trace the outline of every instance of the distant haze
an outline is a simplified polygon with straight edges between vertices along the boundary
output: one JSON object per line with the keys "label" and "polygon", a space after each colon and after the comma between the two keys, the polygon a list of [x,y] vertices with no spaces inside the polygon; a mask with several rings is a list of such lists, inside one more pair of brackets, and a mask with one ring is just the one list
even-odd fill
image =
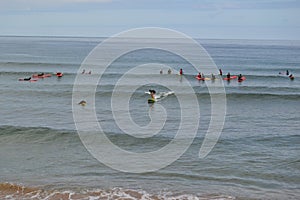
{"label": "distant haze", "polygon": [[174,29],[195,38],[236,39],[269,39],[300,40],[300,1],[292,0],[197,0],[94,0],[0,0],[0,35],[51,36],[69,36],[106,37],[131,28],[144,27],[161,27]]}

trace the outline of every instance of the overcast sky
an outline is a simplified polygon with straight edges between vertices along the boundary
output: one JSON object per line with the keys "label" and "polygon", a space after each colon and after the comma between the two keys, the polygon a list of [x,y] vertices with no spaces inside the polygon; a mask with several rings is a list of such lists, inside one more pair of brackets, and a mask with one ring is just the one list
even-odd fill
{"label": "overcast sky", "polygon": [[174,29],[195,38],[240,39],[295,39],[300,40],[300,0],[0,0],[0,35],[13,35],[70,36],[91,36],[95,37],[110,36],[117,33],[131,28],[144,27],[161,27]]}

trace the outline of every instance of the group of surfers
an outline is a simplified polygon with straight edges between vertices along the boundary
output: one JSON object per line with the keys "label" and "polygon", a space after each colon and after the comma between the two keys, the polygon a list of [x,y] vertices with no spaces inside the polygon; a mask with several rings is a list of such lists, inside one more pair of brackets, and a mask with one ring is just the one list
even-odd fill
{"label": "group of surfers", "polygon": [[[205,76],[204,74],[199,72],[197,76],[195,77],[199,80],[205,80]],[[241,74],[240,73],[237,77],[239,82],[244,80],[244,76]],[[226,76],[226,80],[230,80],[233,79],[229,71]],[[212,72],[211,76],[211,80],[215,80],[216,78],[216,77]],[[222,76],[223,74],[222,69],[219,69],[219,75]],[[179,71],[179,74],[182,75],[183,75],[183,71],[182,67]]]}
{"label": "group of surfers", "polygon": [[[33,74],[29,77],[21,78],[19,78],[19,81],[27,81],[31,82],[36,81],[41,78],[47,78],[52,76],[52,74],[46,74],[42,72],[42,73]],[[61,72],[57,72],[55,75],[59,78],[63,76],[63,73]]]}
{"label": "group of surfers", "polygon": [[[196,77],[197,79],[201,80],[205,80],[205,77],[203,73],[201,75],[200,71]],[[286,70],[286,75],[292,80],[294,80],[294,78],[293,74],[290,74],[289,70]],[[239,82],[243,81],[245,77],[241,74],[240,73],[237,77]],[[226,80],[231,80],[232,78],[230,72],[228,72],[226,76]],[[211,74],[211,80],[215,80],[216,78],[217,77],[213,74]],[[183,75],[184,73],[183,74],[183,70],[182,67],[179,71],[179,75]],[[222,69],[219,69],[219,75],[222,76],[223,74]],[[171,74],[171,69],[169,69],[168,72],[168,74]],[[164,73],[163,72],[161,69],[160,74]],[[281,72],[279,72],[279,74],[284,74]]]}
{"label": "group of surfers", "polygon": [[91,70],[87,73],[86,72],[84,68],[83,71],[80,73],[82,74],[92,74],[92,71]]}
{"label": "group of surfers", "polygon": [[[205,77],[203,73],[201,75],[200,71],[197,76],[197,79],[201,80],[205,80]],[[235,75],[234,78],[231,76],[230,72],[228,72],[226,76],[226,80],[230,80],[235,78],[237,77]],[[244,76],[241,74],[240,74],[237,76],[238,80],[238,81],[242,81]],[[211,80],[215,80],[216,78],[217,77],[213,74],[211,74]],[[221,72],[219,75],[222,76]]]}

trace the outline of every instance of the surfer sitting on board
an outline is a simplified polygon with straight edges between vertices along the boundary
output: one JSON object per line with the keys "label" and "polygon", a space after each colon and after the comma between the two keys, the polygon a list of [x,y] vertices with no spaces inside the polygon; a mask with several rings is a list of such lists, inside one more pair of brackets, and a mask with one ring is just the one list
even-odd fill
{"label": "surfer sitting on board", "polygon": [[231,76],[229,71],[227,74],[227,78],[230,79],[230,75]]}
{"label": "surfer sitting on board", "polygon": [[199,72],[197,76],[199,80],[200,78],[201,80],[201,73]]}
{"label": "surfer sitting on board", "polygon": [[183,75],[183,72],[182,67],[179,72],[180,75]]}
{"label": "surfer sitting on board", "polygon": [[239,74],[238,79],[238,80],[242,80],[242,74]]}

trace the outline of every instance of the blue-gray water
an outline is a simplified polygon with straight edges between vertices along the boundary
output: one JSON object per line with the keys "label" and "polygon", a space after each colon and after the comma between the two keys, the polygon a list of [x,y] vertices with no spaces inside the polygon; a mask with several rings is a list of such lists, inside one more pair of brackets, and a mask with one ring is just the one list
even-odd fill
{"label": "blue-gray water", "polygon": [[[209,124],[210,100],[205,83],[193,78],[197,72],[176,56],[160,51],[143,50],[124,56],[113,63],[112,71],[107,73],[103,84],[97,88],[96,101],[98,119],[113,142],[125,149],[134,151],[153,150],[160,148],[169,143],[179,125],[180,117],[179,105],[175,95],[167,97],[158,103],[165,107],[170,117],[161,135],[146,139],[135,139],[122,133],[113,121],[109,104],[115,81],[125,71],[137,65],[149,62],[163,63],[176,69],[183,68],[187,79],[191,84],[198,98],[201,110],[200,124],[197,136],[191,146],[181,158],[172,164],[156,172],[137,174],[118,172],[100,163],[89,154],[82,144],[75,129],[72,112],[72,91],[74,81],[81,63],[91,50],[104,39],[98,38],[59,38],[37,37],[0,37],[0,91],[1,95],[0,136],[0,170],[1,198],[7,197],[7,183],[14,185],[23,185],[29,188],[40,188],[47,191],[75,191],[81,195],[86,191],[102,190],[114,192],[128,190],[132,192],[143,191],[145,195],[164,198],[171,197],[177,198],[200,197],[206,199],[223,198],[252,199],[297,199],[300,195],[300,122],[300,41],[209,40],[198,40],[204,47],[224,74],[229,72],[234,75],[242,73],[247,79],[240,84],[235,80],[224,83],[227,95],[227,110],[224,128],[217,144],[207,157],[203,159],[198,158],[198,152]],[[131,102],[131,115],[138,125],[146,125],[149,121],[148,113],[149,107],[145,93],[151,86],[141,86],[133,95]],[[58,71],[65,73],[61,79],[54,76],[33,82],[18,81],[18,79],[30,76],[34,73],[44,72],[53,74]],[[144,75],[146,79],[167,78],[177,82],[181,79],[175,74],[162,74],[157,73],[151,76]],[[285,75],[279,75],[279,72],[285,73],[288,69],[296,78],[292,81]],[[155,86],[156,91],[165,91],[163,86]],[[133,81],[141,77],[132,76]],[[93,74],[84,76],[97,76]]]}

